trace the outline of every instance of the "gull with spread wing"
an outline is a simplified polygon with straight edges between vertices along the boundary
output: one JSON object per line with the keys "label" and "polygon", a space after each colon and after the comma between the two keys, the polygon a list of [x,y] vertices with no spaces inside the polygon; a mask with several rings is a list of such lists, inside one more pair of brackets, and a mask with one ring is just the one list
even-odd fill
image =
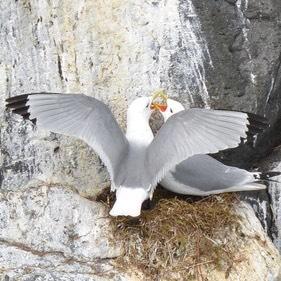
{"label": "gull with spread wing", "polygon": [[[164,188],[179,194],[201,196],[205,196],[213,194],[217,194],[226,192],[243,191],[258,190],[265,189],[266,185],[262,184],[263,181],[269,181],[271,177],[279,175],[279,172],[268,172],[264,173],[258,172],[250,172],[246,170],[231,166],[224,165],[223,163],[206,154],[198,154],[188,158],[168,171],[160,183]],[[165,123],[170,117],[179,112],[185,110],[182,104],[172,99],[167,99],[165,110],[161,110],[159,104],[163,107],[164,103],[160,103],[155,102],[153,106],[157,108],[158,107],[164,118]],[[260,116],[248,114],[250,121],[248,135],[256,134],[261,132],[268,127],[266,119]]]}
{"label": "gull with spread wing", "polygon": [[[110,212],[111,216],[126,215],[134,217],[140,215],[142,202],[152,196],[155,188],[169,170],[187,158],[197,154],[215,153],[223,149],[236,147],[240,142],[240,138],[246,138],[251,119],[248,114],[239,112],[203,109],[191,109],[180,111],[169,118],[154,138],[148,123],[150,115],[155,108],[150,97],[141,97],[131,103],[127,112],[127,132],[124,134],[107,106],[101,101],[83,94],[71,94],[49,93],[42,92],[11,97],[6,100],[7,106],[12,112],[20,115],[34,123],[39,127],[53,132],[75,137],[83,140],[94,149],[107,167],[111,180],[112,190],[116,190],[116,201]],[[159,106],[160,110],[165,110],[165,108]]]}

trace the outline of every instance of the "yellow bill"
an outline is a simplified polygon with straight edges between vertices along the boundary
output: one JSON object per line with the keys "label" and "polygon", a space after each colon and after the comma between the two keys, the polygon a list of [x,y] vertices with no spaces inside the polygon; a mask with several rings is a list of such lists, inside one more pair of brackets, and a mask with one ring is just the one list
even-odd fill
{"label": "yellow bill", "polygon": [[152,100],[150,107],[153,110],[158,110],[164,113],[167,108],[167,102],[168,96],[165,90],[164,89],[160,89],[158,90],[157,90],[153,93]]}

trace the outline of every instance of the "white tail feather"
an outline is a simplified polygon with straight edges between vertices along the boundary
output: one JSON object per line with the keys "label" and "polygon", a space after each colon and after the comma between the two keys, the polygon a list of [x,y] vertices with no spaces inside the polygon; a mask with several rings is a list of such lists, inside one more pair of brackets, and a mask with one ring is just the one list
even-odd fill
{"label": "white tail feather", "polygon": [[135,188],[119,187],[116,192],[116,200],[112,209],[111,210],[109,214],[112,216],[129,216],[136,217],[140,215],[141,211],[142,204],[149,196],[149,195],[148,191],[142,188]]}

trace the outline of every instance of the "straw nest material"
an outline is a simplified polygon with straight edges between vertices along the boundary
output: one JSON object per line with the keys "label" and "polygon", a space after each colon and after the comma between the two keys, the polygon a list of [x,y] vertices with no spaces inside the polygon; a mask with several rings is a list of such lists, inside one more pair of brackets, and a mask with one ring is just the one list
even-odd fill
{"label": "straw nest material", "polygon": [[[231,234],[239,228],[239,216],[233,211],[233,206],[239,202],[237,195],[233,194],[225,194],[206,197],[202,199],[196,199],[185,196],[177,196],[158,188],[154,195],[154,198],[152,203],[153,207],[147,210],[143,210],[141,216],[137,218],[119,217],[110,219],[114,232],[114,242],[118,241],[123,244],[124,254],[116,259],[117,265],[125,269],[129,267],[136,268],[144,273],[148,280],[207,280],[208,271],[215,269],[224,270],[226,277],[235,264],[241,262],[241,257],[237,255],[237,247],[231,238]],[[98,200],[104,202],[110,208],[114,201],[113,196],[107,191],[98,197]]]}

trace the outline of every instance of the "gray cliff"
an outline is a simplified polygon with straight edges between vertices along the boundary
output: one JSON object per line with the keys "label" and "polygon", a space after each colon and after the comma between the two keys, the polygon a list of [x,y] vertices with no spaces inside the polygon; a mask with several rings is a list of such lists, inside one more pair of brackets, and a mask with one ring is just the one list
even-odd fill
{"label": "gray cliff", "polygon": [[[250,169],[256,166],[281,171],[281,111],[281,2],[277,0],[153,0],[149,1],[95,0],[72,1],[68,0],[1,0],[0,5],[0,248],[0,280],[30,280],[144,280],[144,276],[129,269],[124,273],[114,266],[114,259],[122,253],[120,245],[112,243],[112,236],[106,209],[102,204],[92,200],[99,191],[110,185],[108,174],[103,164],[91,149],[81,141],[37,129],[33,124],[4,111],[5,99],[10,96],[31,92],[47,91],[71,93],[82,93],[99,98],[109,105],[122,127],[125,128],[127,104],[137,96],[148,95],[157,88],[166,88],[170,95],[184,103],[186,107],[193,106],[240,110],[266,115],[270,122],[270,128],[256,139],[254,148],[247,144],[215,156],[227,163]],[[230,275],[228,280],[276,280],[280,266],[280,257],[250,207],[238,209],[244,222],[245,250],[249,257],[249,262],[242,265],[239,270]],[[241,195],[253,206],[263,226],[277,248],[281,251],[281,185],[271,183],[268,191]],[[225,280],[219,271],[212,274],[211,280]],[[254,268],[253,275],[247,275]]]}

